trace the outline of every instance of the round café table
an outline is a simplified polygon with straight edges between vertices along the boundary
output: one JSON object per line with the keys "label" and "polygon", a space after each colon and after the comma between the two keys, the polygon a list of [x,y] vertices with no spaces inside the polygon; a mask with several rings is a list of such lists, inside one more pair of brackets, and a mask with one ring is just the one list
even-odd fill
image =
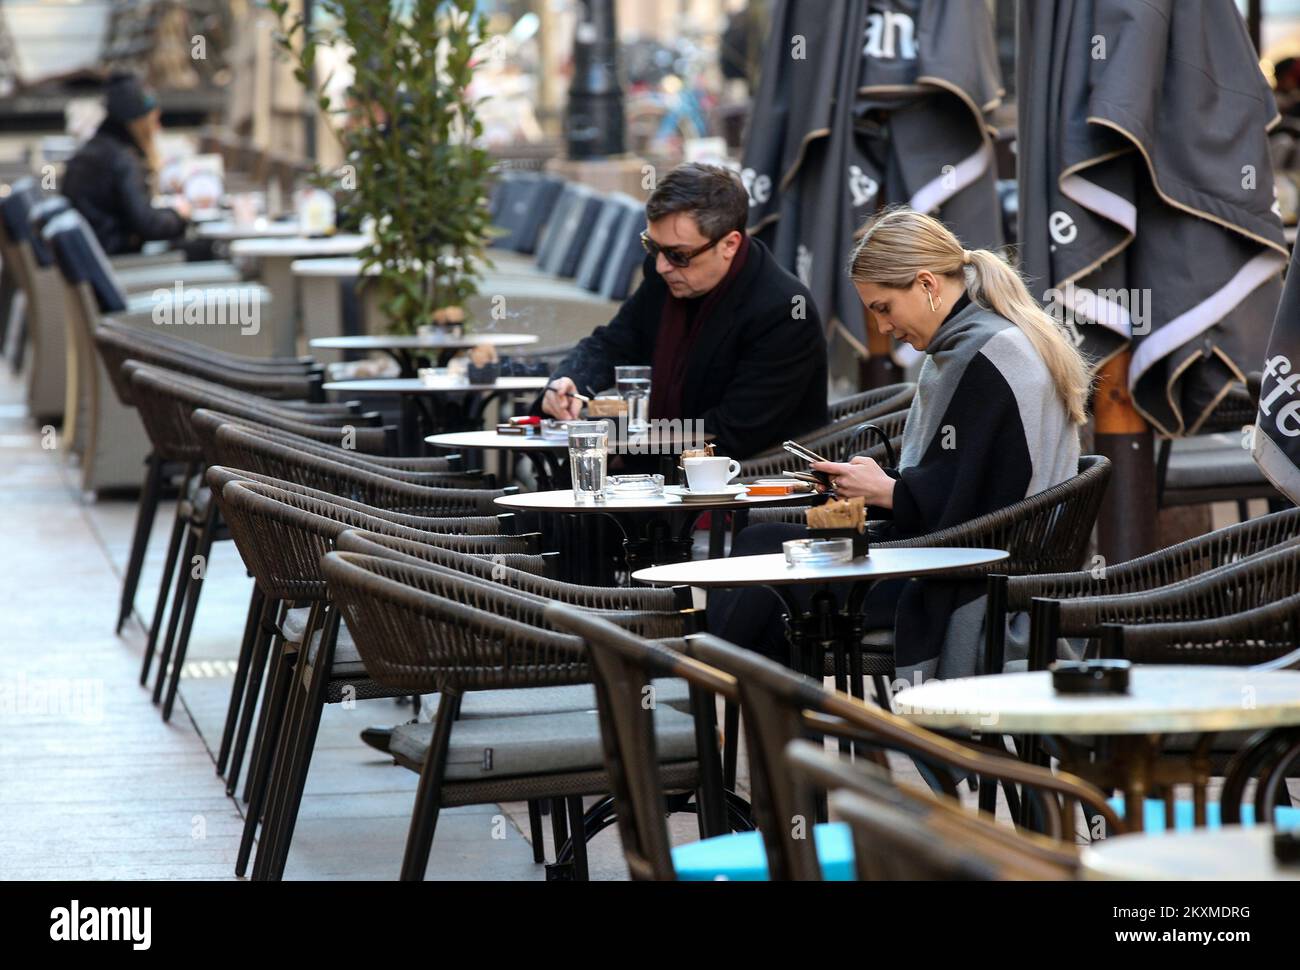
{"label": "round caf\u00e9 table", "polygon": [[329,236],[307,237],[299,235],[280,236],[266,235],[234,239],[229,245],[230,255],[234,258],[258,261],[258,278],[272,293],[272,312],[275,318],[278,354],[297,355],[301,313],[296,280],[290,268],[294,260],[314,256],[352,255],[371,244],[371,237],[359,234],[337,233]]}
{"label": "round caf\u00e9 table", "polygon": [[1274,856],[1273,841],[1274,828],[1269,825],[1257,825],[1249,828],[1231,826],[1213,830],[1200,829],[1189,832],[1169,833],[1156,837],[1133,833],[1115,836],[1089,845],[1082,850],[1080,859],[1083,876],[1089,880],[1178,881],[1300,881],[1300,866],[1279,865]]}
{"label": "round caf\u00e9 table", "polygon": [[[1120,695],[1057,694],[1049,672],[1025,672],[931,681],[902,691],[894,697],[896,712],[927,728],[1004,735],[1045,736],[1055,740],[1062,768],[1105,789],[1124,791],[1126,824],[1135,831],[1144,828],[1144,800],[1155,788],[1164,792],[1167,830],[1175,829],[1173,785],[1191,784],[1195,825],[1206,825],[1206,792],[1211,775],[1210,744],[1219,732],[1300,726],[1300,671],[1253,671],[1248,668],[1204,665],[1136,665],[1131,669],[1129,693]],[[1201,736],[1191,753],[1162,751],[1165,735],[1190,733]],[[1086,747],[1080,739],[1099,738],[1099,748]],[[1022,798],[1022,821],[1028,803]]]}
{"label": "round caf\u00e9 table", "polygon": [[[424,429],[432,430],[449,425],[481,425],[483,411],[491,400],[513,393],[536,392],[545,387],[547,380],[542,377],[513,377],[505,376],[491,383],[458,382],[452,379],[392,378],[327,382],[321,388],[328,393],[398,396],[401,419],[399,434],[403,454],[415,454],[419,449]],[[471,400],[454,415],[442,400],[453,395],[469,395]]]}
{"label": "round caf\u00e9 table", "polygon": [[[865,681],[863,675],[863,603],[871,587],[880,580],[944,574],[1007,559],[1008,552],[985,548],[917,547],[876,549],[845,564],[826,566],[790,566],[783,553],[723,558],[660,566],[634,572],[633,579],[653,585],[687,585],[707,590],[746,587],[766,587],[779,596],[785,606],[787,639],[790,650],[788,665],[821,682],[825,674],[825,651],[833,653],[836,689],[849,690],[858,700],[865,700]],[[728,786],[735,786],[737,753],[730,746],[725,754],[724,775]],[[797,586],[817,586],[806,609],[795,594]],[[876,675],[878,697],[882,706],[888,707],[888,692],[883,675]],[[735,710],[728,708],[726,735],[733,736],[737,730]],[[848,586],[848,594],[843,603],[838,602],[834,586]],[[858,745],[840,744],[842,754]]]}
{"label": "round caf\u00e9 table", "polygon": [[308,343],[311,349],[386,353],[398,362],[401,378],[415,378],[419,368],[418,360],[428,358],[434,359],[437,366],[444,366],[457,352],[481,345],[490,345],[497,348],[525,346],[538,343],[537,334],[486,332],[472,332],[456,336],[440,333],[429,335],[361,335],[315,338]]}
{"label": "round caf\u00e9 table", "polygon": [[[495,431],[468,431],[436,434],[425,438],[425,443],[438,448],[458,450],[520,452],[526,454],[533,463],[540,492],[547,492],[563,485],[568,481],[560,460],[567,455],[567,438],[550,438],[539,435],[519,435],[501,434]],[[608,446],[610,455],[660,454],[664,459],[661,470],[667,483],[672,484],[677,456],[687,447],[700,447],[714,437],[709,433],[698,439],[688,439],[679,427],[663,433],[628,434],[624,437],[611,436]]]}
{"label": "round caf\u00e9 table", "polygon": [[[835,652],[837,669],[847,659],[849,671],[858,672],[862,666],[862,604],[871,586],[880,580],[939,575],[982,566],[1008,558],[1008,552],[994,549],[946,547],[875,548],[867,555],[844,564],[824,566],[790,566],[782,553],[706,560],[660,566],[637,571],[632,578],[653,585],[688,585],[704,589],[751,587],[769,587],[785,603],[791,652],[790,665],[820,679],[824,670],[824,652],[828,647]],[[803,608],[795,594],[796,586],[818,586],[808,609]],[[851,590],[846,602],[841,606],[828,586],[846,583]],[[858,675],[849,678],[856,696],[865,693]]]}
{"label": "round caf\u00e9 table", "polygon": [[[689,501],[670,495],[636,498],[612,498],[590,503],[577,503],[571,488],[502,496],[495,503],[510,509],[560,516],[573,528],[562,534],[569,547],[562,550],[562,561],[575,582],[609,584],[609,576],[599,568],[591,550],[603,548],[600,536],[585,528],[594,520],[612,519],[629,542],[636,544],[637,554],[651,562],[663,562],[676,557],[670,546],[674,540],[687,541],[694,522],[702,512],[732,511],[750,508],[807,504],[814,496],[812,492],[786,496],[747,496]],[[630,578],[641,579],[638,572]]]}

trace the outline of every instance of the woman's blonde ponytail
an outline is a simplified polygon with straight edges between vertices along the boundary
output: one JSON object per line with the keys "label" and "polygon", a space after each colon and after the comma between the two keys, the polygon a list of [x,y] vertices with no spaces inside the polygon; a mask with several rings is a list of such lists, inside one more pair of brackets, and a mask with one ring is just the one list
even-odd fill
{"label": "woman's blonde ponytail", "polygon": [[1087,422],[1086,404],[1091,384],[1087,362],[1058,326],[1030,294],[1019,274],[998,254],[985,249],[965,250],[950,230],[937,219],[904,207],[882,210],[860,230],[850,261],[849,274],[854,281],[904,289],[912,285],[921,269],[938,275],[963,278],[970,300],[1006,318],[1022,330],[1043,359],[1072,422],[1081,425]]}

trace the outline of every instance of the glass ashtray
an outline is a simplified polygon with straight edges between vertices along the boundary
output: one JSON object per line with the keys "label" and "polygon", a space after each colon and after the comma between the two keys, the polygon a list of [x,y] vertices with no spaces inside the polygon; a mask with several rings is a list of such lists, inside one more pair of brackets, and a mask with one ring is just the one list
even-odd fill
{"label": "glass ashtray", "polygon": [[568,437],[568,423],[564,422],[556,421],[552,419],[544,419],[541,424],[541,436],[546,439],[561,441],[567,441]]}
{"label": "glass ashtray", "polygon": [[801,539],[789,540],[783,543],[783,548],[787,565],[792,566],[825,566],[847,564],[851,562],[853,557],[853,542],[847,538],[834,539]]}
{"label": "glass ashtray", "polygon": [[657,497],[664,494],[664,477],[660,474],[629,474],[607,476],[605,491],[610,497],[635,498]]}

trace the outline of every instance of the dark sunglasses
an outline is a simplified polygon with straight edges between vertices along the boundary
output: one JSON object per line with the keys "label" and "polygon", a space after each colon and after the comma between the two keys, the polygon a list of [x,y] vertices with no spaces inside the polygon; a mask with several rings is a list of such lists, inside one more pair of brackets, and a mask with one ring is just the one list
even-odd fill
{"label": "dark sunglasses", "polygon": [[678,268],[688,267],[693,259],[717,245],[725,236],[720,237],[694,250],[686,252],[671,248],[662,248],[649,237],[648,232],[644,231],[640,234],[640,240],[646,252],[656,258],[661,254],[672,265]]}

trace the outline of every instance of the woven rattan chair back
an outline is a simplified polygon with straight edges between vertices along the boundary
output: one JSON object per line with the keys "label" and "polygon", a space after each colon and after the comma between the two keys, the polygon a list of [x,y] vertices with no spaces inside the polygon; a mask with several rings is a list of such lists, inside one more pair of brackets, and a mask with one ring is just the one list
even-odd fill
{"label": "woven rattan chair back", "polygon": [[490,536],[518,536],[514,514],[471,516],[430,516],[408,515],[377,508],[292,482],[218,465],[208,467],[206,478],[215,496],[220,496],[226,484],[233,480],[257,482],[350,510],[365,515],[383,519],[389,522],[415,531]]}
{"label": "woven rattan chair back", "polygon": [[784,752],[796,784],[813,792],[847,791],[865,798],[884,803],[923,820],[940,820],[958,827],[970,827],[982,840],[1001,847],[1018,861],[1021,867],[1044,878],[1074,878],[1080,869],[1078,851],[1073,845],[994,824],[954,800],[938,798],[931,791],[895,785],[885,770],[868,761],[851,762],[842,756],[807,741],[791,741]]}
{"label": "woven rattan chair back", "polygon": [[419,532],[333,504],[257,482],[233,481],[226,483],[221,492],[222,511],[240,554],[265,594],[292,602],[325,600],[325,586],[319,570],[320,558],[333,548],[336,538],[348,528],[362,528],[381,533],[388,532],[481,554],[527,552],[526,539],[513,536],[469,536],[446,533]]}
{"label": "woven rattan chair back", "polygon": [[580,638],[546,630],[542,606],[501,587],[491,588],[460,575],[352,553],[331,552],[323,558],[321,567],[333,600],[350,630],[369,675],[384,686],[409,693],[552,686],[590,682],[589,667]]}
{"label": "woven rattan chair back", "polygon": [[1111,463],[1106,457],[1089,455],[1080,458],[1078,475],[1012,505],[964,523],[919,537],[876,543],[877,548],[900,548],[912,546],[979,547],[1007,550],[1009,558],[992,564],[962,571],[961,578],[971,578],[995,573],[1013,575],[1076,569],[1082,564],[1111,471]]}
{"label": "woven rattan chair back", "polygon": [[853,834],[855,862],[858,879],[865,881],[996,881],[1006,878],[1002,868],[993,860],[971,850],[968,843],[959,840],[951,833],[945,833],[894,806],[849,792],[839,792],[830,800],[833,813],[848,824]]}
{"label": "woven rattan chair back", "polygon": [[902,382],[860,392],[832,402],[828,406],[828,425],[835,425],[850,419],[868,420],[874,417],[908,409],[915,395],[916,385],[910,382]]}
{"label": "woven rattan chair back", "polygon": [[526,595],[592,610],[622,611],[628,608],[632,597],[640,610],[676,613],[690,609],[689,591],[650,588],[631,590],[613,587],[588,587],[549,578],[540,570],[523,570],[502,556],[487,560],[444,547],[440,547],[394,535],[384,535],[353,531],[340,536],[338,550],[394,559],[433,568],[451,569],[488,581],[497,582]]}
{"label": "woven rattan chair back", "polygon": [[[870,418],[850,417],[800,440],[808,449],[833,461],[846,461],[854,455],[863,454],[885,461],[886,452],[877,434],[863,427],[867,424],[873,425],[885,433],[896,453],[899,448],[908,411],[900,410]],[[764,477],[779,477],[782,471],[807,471],[806,463],[782,449],[775,449],[741,462],[740,480],[751,480]]]}
{"label": "woven rattan chair back", "polygon": [[257,366],[255,358],[243,358],[174,337],[110,321],[101,321],[93,331],[94,344],[108,372],[119,400],[128,407],[132,404],[130,384],[123,379],[122,368],[129,359],[209,381],[220,385],[276,400],[322,400],[322,374],[304,369],[293,373]]}
{"label": "woven rattan chair back", "polygon": [[225,466],[303,485],[370,506],[415,515],[454,516],[491,514],[497,510],[494,499],[512,493],[517,489],[440,488],[402,482],[386,474],[377,474],[343,462],[317,456],[265,438],[245,428],[225,424],[218,427],[213,438],[212,456]]}

